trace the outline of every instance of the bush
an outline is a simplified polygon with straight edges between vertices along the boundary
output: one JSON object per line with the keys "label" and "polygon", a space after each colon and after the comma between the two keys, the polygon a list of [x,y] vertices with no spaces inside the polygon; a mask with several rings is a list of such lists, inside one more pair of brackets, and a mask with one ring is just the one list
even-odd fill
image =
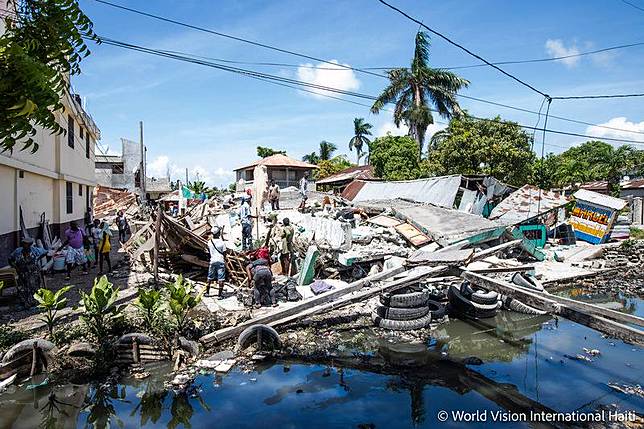
{"label": "bush", "polygon": [[41,319],[47,326],[49,338],[53,338],[53,330],[55,325],[59,319],[58,311],[64,308],[67,302],[67,298],[63,296],[73,287],[71,286],[66,286],[54,293],[50,290],[43,288],[39,289],[34,295],[35,300],[39,303],[37,307],[43,310],[44,314],[41,315]]}
{"label": "bush", "polygon": [[174,283],[168,283],[166,286],[169,292],[169,308],[171,313],[175,318],[179,334],[183,331],[189,311],[197,305],[201,301],[202,293],[197,296],[192,296],[193,290],[192,286],[179,275]]}
{"label": "bush", "polygon": [[106,276],[103,276],[99,279],[94,279],[94,285],[89,294],[81,292],[81,298],[84,309],[80,317],[90,331],[96,338],[100,344],[104,344],[107,339],[108,334],[113,323],[124,316],[124,305],[117,305],[116,302],[118,298],[118,288],[114,288],[112,283],[109,282]]}
{"label": "bush", "polygon": [[153,289],[145,290],[147,289],[140,288],[138,292],[138,296],[133,304],[139,311],[149,332],[153,332],[163,318],[166,306],[164,304],[161,294],[161,292]]}
{"label": "bush", "polygon": [[6,325],[0,325],[0,353],[4,353],[8,349],[14,345],[22,341],[30,338],[30,335],[25,332],[16,329],[10,326]]}

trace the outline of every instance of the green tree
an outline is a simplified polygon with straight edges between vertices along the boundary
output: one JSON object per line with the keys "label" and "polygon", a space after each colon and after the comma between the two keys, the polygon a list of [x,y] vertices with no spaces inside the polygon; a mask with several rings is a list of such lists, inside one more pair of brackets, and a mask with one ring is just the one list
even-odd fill
{"label": "green tree", "polygon": [[315,174],[316,174],[316,179],[322,179],[332,175],[340,172],[352,166],[351,162],[343,155],[339,155],[334,157],[329,160],[325,160],[319,161],[318,166],[319,167]]}
{"label": "green tree", "polygon": [[321,161],[327,161],[331,159],[333,154],[337,149],[337,146],[334,144],[323,140],[319,145],[319,151],[304,155],[302,158],[303,161],[313,164],[317,164]]}
{"label": "green tree", "polygon": [[409,133],[418,143],[418,157],[422,157],[426,131],[429,125],[433,123],[432,106],[442,117],[447,118],[460,115],[462,111],[457,101],[456,94],[460,89],[469,85],[469,81],[447,70],[436,69],[429,66],[429,39],[427,34],[423,32],[418,32],[415,41],[415,52],[410,68],[398,68],[387,71],[390,82],[375,102],[371,109],[372,113],[377,114],[389,103],[395,103],[393,118],[397,127],[403,122],[409,127]]}
{"label": "green tree", "polygon": [[69,92],[69,75],[80,74],[80,61],[90,53],[83,39],[85,37],[98,40],[92,29],[92,21],[81,11],[77,0],[10,0],[8,6],[15,14],[11,12],[5,18],[6,32],[0,36],[0,143],[3,151],[12,151],[18,140],[25,139],[21,151],[30,147],[32,152],[38,151],[38,145],[33,139],[37,125],[58,134],[63,133],[64,129],[56,122],[55,112],[63,109],[61,95]]}
{"label": "green tree", "polygon": [[145,290],[147,289],[139,288],[137,299],[136,299],[133,304],[139,311],[144,320],[144,321],[149,332],[153,332],[158,324],[163,318],[165,307],[164,303],[162,299],[161,292],[153,289]]}
{"label": "green tree", "polygon": [[106,343],[109,330],[113,323],[124,316],[124,311],[125,305],[117,305],[119,289],[114,287],[112,283],[108,280],[106,276],[94,279],[94,284],[89,294],[81,291],[81,301],[84,308],[80,316],[81,319],[96,338],[101,346]]}
{"label": "green tree", "polygon": [[609,190],[614,194],[618,193],[620,181],[623,175],[642,169],[642,161],[644,157],[644,151],[636,150],[630,146],[624,145],[617,148],[602,141],[592,140],[571,148],[558,155],[550,155],[546,158],[549,165],[543,164],[543,176],[545,181],[557,187],[562,187],[590,181],[599,181],[604,180],[608,182]]}
{"label": "green tree", "polygon": [[280,151],[267,147],[257,146],[257,156],[264,158],[277,154],[281,154],[286,155],[286,151]]}
{"label": "green tree", "polygon": [[168,306],[177,323],[178,332],[181,334],[186,323],[189,311],[197,305],[201,301],[203,292],[197,296],[193,296],[193,287],[180,275],[176,278],[175,282],[166,284],[166,287],[169,293],[169,297]]}
{"label": "green tree", "polygon": [[349,149],[352,150],[355,148],[357,153],[357,164],[360,165],[360,160],[364,154],[364,148],[369,146],[370,140],[367,136],[372,135],[371,130],[373,126],[365,121],[364,118],[354,118],[354,136],[350,139],[349,144]]}
{"label": "green tree", "polygon": [[370,155],[370,162],[374,169],[374,174],[378,177],[387,180],[401,180],[414,179],[420,177],[420,169],[418,157],[418,144],[415,140],[408,136],[394,136],[388,133],[386,136],[374,139],[369,145]]}
{"label": "green tree", "polygon": [[464,174],[478,174],[491,175],[504,182],[517,186],[521,186],[531,181],[535,159],[535,155],[531,148],[532,137],[525,133],[518,124],[513,122],[503,121],[498,117],[490,121],[485,121],[474,119],[468,116],[463,116],[459,118],[452,118],[447,128],[434,134],[431,140],[428,156],[425,166],[431,175]]}
{"label": "green tree", "polygon": [[189,182],[187,186],[190,190],[197,194],[199,194],[203,192],[205,193],[209,191],[209,190],[204,181],[192,181],[194,182]]}

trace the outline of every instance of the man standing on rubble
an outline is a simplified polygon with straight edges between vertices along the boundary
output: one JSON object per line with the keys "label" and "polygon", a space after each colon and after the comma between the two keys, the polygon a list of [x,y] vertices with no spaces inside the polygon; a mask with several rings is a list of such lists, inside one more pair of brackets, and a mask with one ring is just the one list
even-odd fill
{"label": "man standing on rubble", "polygon": [[41,286],[41,269],[40,260],[47,255],[47,251],[39,247],[33,246],[34,240],[31,238],[23,238],[21,241],[21,246],[14,250],[10,255],[8,259],[11,266],[17,271],[18,277],[18,295],[26,308],[32,307],[35,303],[33,295]]}
{"label": "man standing on rubble", "polygon": [[83,269],[83,274],[88,274],[87,260],[85,255],[84,244],[85,235],[82,229],[80,229],[75,221],[72,221],[69,228],[64,232],[65,240],[60,248],[67,246],[68,245],[66,256],[67,274],[66,278],[68,281],[71,277],[72,268],[76,265],[82,265]]}
{"label": "man standing on rubble", "polygon": [[247,265],[246,270],[250,284],[253,285],[253,299],[255,308],[261,308],[262,304],[262,296],[268,294],[273,307],[277,307],[277,301],[275,291],[272,285],[273,276],[270,267],[270,263],[269,259],[259,258]]}
{"label": "man standing on rubble", "polygon": [[256,216],[251,216],[251,210],[249,202],[250,198],[251,197],[245,196],[242,199],[242,203],[239,209],[239,216],[242,228],[242,251],[252,250],[252,218]]}
{"label": "man standing on rubble", "polygon": [[271,204],[271,210],[275,211],[280,209],[279,206],[280,190],[279,185],[276,184],[275,180],[271,180],[269,190],[269,200]]}
{"label": "man standing on rubble", "polygon": [[213,226],[210,232],[207,245],[209,250],[210,258],[205,296],[210,296],[210,286],[213,280],[217,279],[218,285],[218,297],[223,299],[223,291],[225,276],[225,261],[224,257],[226,250],[226,246],[224,242],[221,238],[221,228],[217,226]]}
{"label": "man standing on rubble", "polygon": [[299,209],[301,212],[305,212],[304,211],[308,197],[308,181],[309,173],[305,172],[299,183],[299,192],[302,200],[301,201],[301,205],[300,203]]}
{"label": "man standing on rubble", "polygon": [[119,233],[119,239],[120,243],[125,243],[128,226],[127,220],[123,211],[124,210],[119,210],[117,214],[116,221]]}
{"label": "man standing on rubble", "polygon": [[289,218],[284,218],[282,222],[283,226],[281,232],[281,247],[280,262],[283,276],[284,275],[290,276],[290,272],[292,256],[293,252],[293,242],[294,230],[290,223]]}

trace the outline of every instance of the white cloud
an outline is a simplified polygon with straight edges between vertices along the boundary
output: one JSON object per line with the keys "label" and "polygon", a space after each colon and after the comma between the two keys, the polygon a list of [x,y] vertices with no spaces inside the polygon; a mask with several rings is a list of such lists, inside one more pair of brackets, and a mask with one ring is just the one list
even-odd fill
{"label": "white cloud", "polygon": [[[395,136],[402,136],[408,134],[408,127],[402,123],[398,129],[391,119],[390,121],[386,122],[379,126],[375,135],[379,137],[387,134],[388,133]],[[427,143],[436,132],[446,128],[447,125],[434,123],[429,125],[427,129],[425,139]]]}
{"label": "white cloud", "polygon": [[[589,126],[586,130],[586,134],[601,137],[620,138],[644,141],[644,136],[636,134],[632,132],[644,132],[644,121],[637,123],[628,121],[626,117],[615,117],[604,123],[598,125],[601,126]],[[621,129],[625,131],[604,128],[601,127],[608,127]]]}
{"label": "white cloud", "polygon": [[[574,43],[568,47],[566,47],[563,41],[559,39],[548,39],[545,44],[546,52],[552,57],[560,57],[572,55],[578,55],[580,52],[575,43]],[[578,64],[580,57],[573,57],[560,60],[560,61],[570,68],[574,67]]]}
{"label": "white cloud", "polygon": [[[297,72],[298,80],[317,85],[348,91],[357,90],[360,86],[360,82],[357,78],[353,70],[347,69],[341,66],[350,66],[347,64],[341,64],[336,60],[331,60],[330,63],[321,63],[315,66],[309,63],[299,66]],[[320,94],[337,95],[336,93],[314,88],[307,88],[314,92],[313,96],[320,98],[324,96]]]}

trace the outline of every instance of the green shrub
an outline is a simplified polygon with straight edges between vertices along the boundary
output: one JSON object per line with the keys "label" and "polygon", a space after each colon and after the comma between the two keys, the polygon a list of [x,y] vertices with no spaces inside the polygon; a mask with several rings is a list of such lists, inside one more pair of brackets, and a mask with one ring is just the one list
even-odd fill
{"label": "green shrub", "polygon": [[112,283],[109,282],[106,276],[103,276],[99,279],[94,279],[94,285],[89,294],[81,292],[81,298],[84,309],[80,317],[90,331],[96,338],[101,345],[106,341],[111,325],[117,320],[124,316],[124,305],[117,305],[116,302],[118,298],[118,288],[114,288]]}
{"label": "green shrub", "polygon": [[183,278],[180,274],[174,283],[168,283],[166,286],[169,292],[169,308],[176,321],[179,333],[183,331],[189,311],[197,305],[201,301],[202,295],[192,296],[193,289],[191,285],[183,279]]}
{"label": "green shrub", "polygon": [[30,335],[25,332],[16,329],[10,326],[6,325],[0,325],[0,354],[5,352],[8,349],[14,345],[22,341],[30,338]]}
{"label": "green shrub", "polygon": [[67,302],[67,298],[63,296],[73,287],[71,286],[66,286],[54,293],[50,290],[43,288],[39,289],[33,296],[38,303],[37,307],[43,310],[45,312],[41,315],[41,319],[47,326],[49,338],[53,338],[53,329],[59,318],[58,311],[64,308]]}
{"label": "green shrub", "polygon": [[153,332],[164,315],[165,307],[162,297],[161,292],[153,289],[145,290],[147,289],[140,288],[138,292],[138,296],[133,304],[139,311],[143,319],[147,329],[151,332]]}

